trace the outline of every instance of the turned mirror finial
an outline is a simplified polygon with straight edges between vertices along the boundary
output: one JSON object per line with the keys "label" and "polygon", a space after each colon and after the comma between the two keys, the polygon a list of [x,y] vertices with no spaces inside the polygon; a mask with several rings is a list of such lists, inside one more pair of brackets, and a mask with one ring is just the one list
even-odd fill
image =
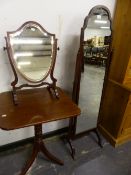
{"label": "turned mirror finial", "polygon": [[[39,23],[33,21],[29,21],[27,22],[26,22],[19,28],[15,31],[9,32],[7,32],[7,36],[5,37],[6,41],[6,46],[8,54],[9,59],[12,67],[15,78],[13,82],[11,84],[13,88],[13,92],[14,98],[15,101],[16,94],[16,90],[18,90],[25,87],[37,87],[45,85],[54,90],[56,96],[58,95],[56,92],[56,80],[53,76],[53,72],[55,63],[57,46],[57,41],[54,34],[52,34],[46,31]],[[28,83],[24,84],[17,86],[19,78],[18,80],[19,75],[23,77],[27,82]],[[52,81],[52,83],[45,81],[49,74]]]}

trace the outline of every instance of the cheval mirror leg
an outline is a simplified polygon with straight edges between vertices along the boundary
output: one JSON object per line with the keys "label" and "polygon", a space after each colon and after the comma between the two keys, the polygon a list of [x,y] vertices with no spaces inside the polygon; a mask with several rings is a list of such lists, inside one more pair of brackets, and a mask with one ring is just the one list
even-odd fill
{"label": "cheval mirror leg", "polygon": [[96,135],[98,139],[98,144],[102,149],[103,147],[102,140],[98,132],[97,128],[96,128],[93,130]]}
{"label": "cheval mirror leg", "polygon": [[40,125],[35,125],[34,127],[35,133],[35,137],[33,150],[32,154],[30,158],[27,162],[25,166],[22,170],[20,174],[21,175],[26,175],[27,172],[30,168],[33,163],[39,152],[43,152],[41,153],[45,154],[46,157],[53,162],[59,164],[59,165],[63,165],[64,164],[63,161],[60,160],[50,153],[45,146],[44,141],[43,143],[42,130],[42,124],[38,124]]}
{"label": "cheval mirror leg", "polygon": [[81,133],[77,133],[76,135],[76,128],[77,118],[71,118],[69,121],[69,125],[68,138],[68,140],[69,138],[68,143],[71,144],[71,146],[69,146],[73,149],[72,152],[72,156],[74,160],[75,153],[75,149],[76,148],[72,147],[72,145],[71,140],[74,140],[88,134],[88,133],[93,132],[96,134],[98,142],[97,140],[97,142],[100,147],[103,148],[102,140],[99,133],[97,128],[94,128]]}
{"label": "cheval mirror leg", "polygon": [[74,160],[75,158],[75,152],[76,152],[74,147],[71,141],[72,139],[73,132],[72,134],[73,130],[73,127],[72,129],[73,123],[73,121],[75,120],[71,119],[69,121],[69,126],[67,138],[67,141],[70,147],[72,159]]}
{"label": "cheval mirror leg", "polygon": [[65,144],[68,143],[70,151],[71,156],[74,161],[75,157],[75,149],[71,141],[73,136],[73,132],[72,134],[73,128],[72,130],[73,122],[72,124],[73,120],[71,119],[69,119],[69,125],[67,134],[63,136],[62,137]]}

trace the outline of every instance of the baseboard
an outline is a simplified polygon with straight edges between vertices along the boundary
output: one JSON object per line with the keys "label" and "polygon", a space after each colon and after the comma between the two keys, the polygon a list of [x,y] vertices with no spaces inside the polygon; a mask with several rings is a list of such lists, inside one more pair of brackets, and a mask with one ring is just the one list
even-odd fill
{"label": "baseboard", "polygon": [[104,137],[109,143],[110,141],[110,144],[114,147],[116,147],[116,140],[108,131],[107,133],[107,129],[106,131],[104,127],[103,129],[103,125],[102,127],[99,123],[98,125],[98,129],[99,131]]}
{"label": "baseboard", "polygon": [[96,127],[85,131],[83,131],[79,133],[75,133],[75,134],[72,138],[72,140],[75,140],[80,138],[84,136],[89,134],[90,132],[94,132],[97,128]]}
{"label": "baseboard", "polygon": [[103,136],[107,139],[107,142],[108,140],[113,147],[117,147],[131,140],[131,134],[124,134],[117,138],[114,138],[106,129],[105,131],[105,127],[104,129],[99,123],[98,128],[98,129]]}
{"label": "baseboard", "polygon": [[[22,146],[29,143],[33,143],[34,139],[34,137],[30,137],[30,138],[25,139],[11,143],[1,146],[0,147],[0,152],[6,151],[17,147]],[[68,127],[66,127],[61,129],[60,129],[46,133],[47,134],[43,134],[43,139],[49,138],[54,136],[59,135],[66,133],[67,133],[68,129]]]}
{"label": "baseboard", "polygon": [[116,147],[125,143],[129,141],[131,141],[131,134],[123,134],[122,136],[121,134],[121,138],[120,136],[116,141],[116,146],[114,147]]}

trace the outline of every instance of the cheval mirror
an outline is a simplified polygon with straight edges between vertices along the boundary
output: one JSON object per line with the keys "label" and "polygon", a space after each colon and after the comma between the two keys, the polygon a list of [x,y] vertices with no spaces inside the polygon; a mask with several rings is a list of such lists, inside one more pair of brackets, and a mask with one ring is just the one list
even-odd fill
{"label": "cheval mirror", "polygon": [[[17,104],[18,102],[17,95],[17,91],[21,89],[21,88],[30,87],[36,87],[43,86],[43,85],[47,86],[49,90],[54,93],[55,96],[58,97],[58,95],[56,87],[56,80],[53,76],[53,72],[55,63],[57,46],[57,40],[55,37],[55,35],[48,32],[38,23],[33,21],[28,21],[15,31],[11,32],[7,32],[7,37],[5,37],[6,43],[6,47],[9,59],[14,75],[14,80],[11,84],[13,91],[12,91],[14,103]],[[18,80],[20,79],[19,75],[22,76],[27,83],[20,84]],[[45,80],[50,77],[50,80],[46,81]]]}
{"label": "cheval mirror", "polygon": [[103,84],[107,74],[110,60],[109,53],[111,41],[112,30],[111,27],[111,20],[110,11],[104,6],[94,6],[89,13],[85,18],[83,27],[81,29],[80,41],[80,45],[79,50],[77,55],[75,75],[73,90],[73,99],[77,105],[78,104],[81,109],[81,115],[75,119],[70,121],[71,125],[73,125],[73,129],[72,134],[75,136],[82,135],[90,131],[95,131],[98,137],[100,144],[100,138],[96,129],[97,127],[97,119],[99,114],[99,110],[101,99],[103,88]]}

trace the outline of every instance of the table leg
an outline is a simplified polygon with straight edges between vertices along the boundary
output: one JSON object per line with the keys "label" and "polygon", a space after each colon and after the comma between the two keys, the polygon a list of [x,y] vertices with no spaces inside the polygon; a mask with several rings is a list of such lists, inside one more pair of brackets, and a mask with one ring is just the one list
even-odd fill
{"label": "table leg", "polygon": [[22,170],[20,174],[21,175],[25,175],[26,173],[29,169],[33,163],[35,159],[36,158],[39,151],[36,146],[34,146],[32,154],[30,158],[23,169]]}
{"label": "table leg", "polygon": [[45,156],[49,158],[47,159],[49,159],[55,163],[57,163],[61,165],[65,164],[63,163],[64,162],[60,160],[50,153],[45,146],[44,143],[41,143],[41,150],[43,153],[43,154],[47,155]]}
{"label": "table leg", "polygon": [[34,161],[37,156],[38,152],[40,152],[41,151],[44,155],[45,153],[45,156],[53,162],[62,165],[64,164],[63,161],[60,160],[50,153],[45,146],[44,141],[43,143],[42,130],[42,124],[38,124],[40,125],[36,125],[34,126],[35,132],[35,137],[33,151],[31,156],[27,163],[21,172],[20,175],[25,175],[26,173],[29,169],[30,168]]}

